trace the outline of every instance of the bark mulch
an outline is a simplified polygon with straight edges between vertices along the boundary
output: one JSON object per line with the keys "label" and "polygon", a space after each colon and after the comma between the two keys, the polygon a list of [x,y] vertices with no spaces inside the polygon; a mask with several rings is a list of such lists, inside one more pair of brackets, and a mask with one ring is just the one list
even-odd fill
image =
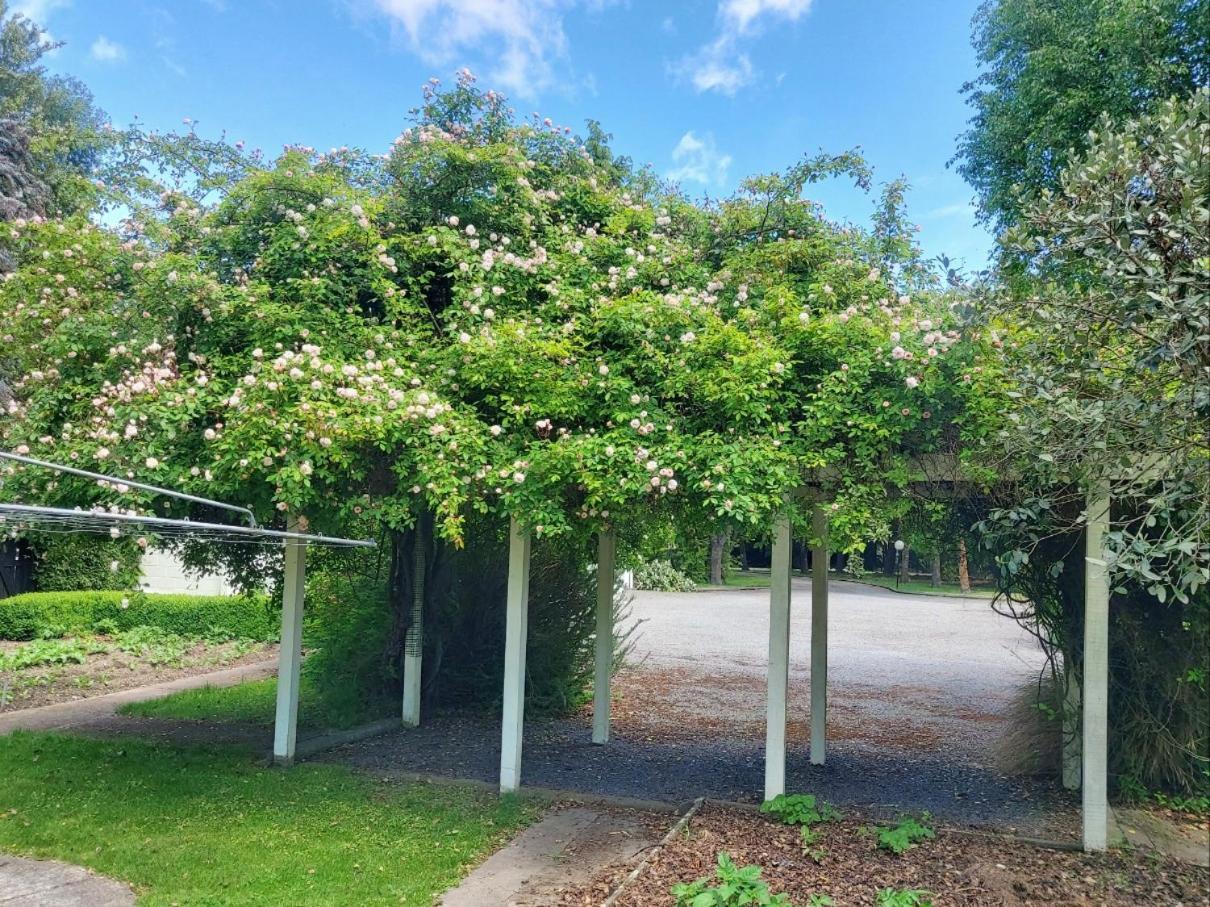
{"label": "bark mulch", "polygon": [[[816,859],[804,853],[798,828],[786,826],[753,811],[717,804],[707,804],[691,823],[685,835],[676,835],[618,901],[617,907],[657,907],[676,904],[669,891],[675,884],[713,875],[719,851],[728,853],[738,866],[757,864],[772,892],[786,892],[796,907],[805,907],[814,893],[831,897],[837,907],[876,905],[879,888],[926,889],[933,907],[1032,907],[1037,904],[1064,907],[1191,907],[1210,903],[1210,870],[1139,851],[1115,851],[1097,855],[1048,849],[1003,837],[937,825],[935,839],[923,841],[900,856],[876,849],[874,836],[860,833],[873,823],[851,814],[838,821],[817,826]],[[615,865],[580,887],[564,893],[559,907],[598,906],[633,867]]]}

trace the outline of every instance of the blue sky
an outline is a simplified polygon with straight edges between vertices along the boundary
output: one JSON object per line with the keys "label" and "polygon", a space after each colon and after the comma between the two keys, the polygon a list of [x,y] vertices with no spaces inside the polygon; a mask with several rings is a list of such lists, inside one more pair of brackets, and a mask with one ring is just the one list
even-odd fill
{"label": "blue sky", "polygon": [[[969,114],[958,89],[976,73],[968,30],[978,0],[324,0],[14,0],[13,9],[25,12],[65,43],[50,65],[85,80],[116,124],[137,116],[154,128],[180,128],[187,117],[209,136],[222,132],[273,153],[289,142],[325,149],[346,144],[382,151],[404,126],[430,75],[449,81],[464,64],[479,76],[481,85],[505,90],[523,115],[535,111],[576,129],[593,117],[614,135],[614,149],[679,180],[690,194],[726,195],[745,175],[784,168],[806,153],[861,146],[881,182],[903,174],[913,186],[908,205],[926,251],[982,267],[992,239],[974,220],[970,189],[946,164]],[[874,200],[838,183],[809,188],[832,217],[866,221]]]}

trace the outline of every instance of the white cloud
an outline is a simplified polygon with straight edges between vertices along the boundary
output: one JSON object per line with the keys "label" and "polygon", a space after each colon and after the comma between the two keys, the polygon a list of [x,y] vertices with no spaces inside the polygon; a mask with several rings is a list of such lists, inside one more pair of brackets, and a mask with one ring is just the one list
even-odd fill
{"label": "white cloud", "polygon": [[724,36],[704,46],[697,52],[683,58],[675,68],[678,75],[688,80],[699,93],[713,90],[732,96],[741,88],[751,83],[754,78],[753,67],[747,54],[736,51],[732,42]]}
{"label": "white cloud", "polygon": [[90,56],[95,60],[102,62],[119,62],[126,59],[126,51],[124,47],[102,35],[93,42],[90,48]]}
{"label": "white cloud", "polygon": [[531,97],[555,81],[555,63],[567,58],[567,41],[562,19],[567,10],[577,5],[596,10],[603,8],[609,0],[353,0],[387,18],[398,32],[405,36],[412,49],[428,62],[437,65],[466,62],[463,58],[469,55],[488,64],[487,76],[493,86],[522,97]]}
{"label": "white cloud", "polygon": [[764,15],[769,14],[795,22],[809,11],[813,0],[721,0],[719,7],[719,16],[725,26],[741,34],[746,34]]}
{"label": "white cloud", "polygon": [[810,10],[813,0],[720,0],[717,12],[719,31],[717,37],[694,53],[684,57],[672,70],[680,77],[688,80],[698,92],[717,91],[730,96],[756,79],[749,55],[742,49],[741,42],[758,34],[765,20],[770,19],[796,21]]}
{"label": "white cloud", "polygon": [[720,184],[725,181],[732,159],[730,155],[718,151],[712,134],[707,134],[700,139],[693,131],[687,131],[680,139],[672,152],[672,159],[674,166],[666,175],[675,182],[696,182],[705,185]]}
{"label": "white cloud", "polygon": [[11,13],[22,15],[40,25],[45,25],[51,13],[58,9],[70,6],[71,0],[17,0],[11,7]]}

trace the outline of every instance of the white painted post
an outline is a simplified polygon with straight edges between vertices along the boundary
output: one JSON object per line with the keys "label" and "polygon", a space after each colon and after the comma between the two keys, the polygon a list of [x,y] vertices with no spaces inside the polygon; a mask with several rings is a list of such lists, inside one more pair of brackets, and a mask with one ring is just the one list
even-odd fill
{"label": "white painted post", "polygon": [[[287,539],[284,544],[284,566],[281,634],[278,660],[276,713],[273,756],[275,764],[290,765],[293,761],[296,750],[305,577],[305,542],[297,539]],[[286,528],[293,533],[299,531],[296,517],[289,517]]]}
{"label": "white painted post", "polygon": [[811,634],[811,721],[810,762],[815,765],[825,764],[828,661],[828,551],[827,543],[828,521],[826,512],[821,505],[814,508],[812,530],[818,541],[812,553],[812,611]]}
{"label": "white painted post", "polygon": [[515,791],[520,784],[524,714],[525,666],[527,635],[531,535],[512,518],[510,522],[509,567],[507,583],[505,662],[503,684],[503,707],[500,788],[502,793]]}
{"label": "white painted post", "polygon": [[764,799],[769,800],[785,792],[786,726],[791,592],[791,567],[792,541],[790,521],[787,515],[782,514],[777,517],[774,528],[771,568],[769,640],[767,687],[767,708]]}
{"label": "white painted post", "polygon": [[420,725],[422,664],[424,639],[423,610],[425,592],[426,552],[423,530],[423,516],[419,516],[413,535],[413,564],[412,577],[413,599],[408,629],[405,638],[403,670],[402,723],[405,727],[414,728]]}
{"label": "white painted post", "polygon": [[608,742],[610,727],[611,687],[614,647],[613,604],[616,564],[616,533],[610,529],[600,533],[598,541],[596,627],[594,654],[594,692],[592,740],[595,745]]}
{"label": "white painted post", "polygon": [[1104,539],[1109,527],[1110,488],[1107,481],[1099,481],[1087,492],[1086,507],[1085,607],[1083,673],[1082,806],[1083,846],[1086,851],[1106,850],[1108,831],[1107,776],[1108,687],[1108,618],[1109,590],[1107,566],[1104,559]]}
{"label": "white painted post", "polygon": [[1061,732],[1062,782],[1064,788],[1070,790],[1080,789],[1081,773],[1080,684],[1073,665],[1065,665],[1063,677],[1062,726]]}

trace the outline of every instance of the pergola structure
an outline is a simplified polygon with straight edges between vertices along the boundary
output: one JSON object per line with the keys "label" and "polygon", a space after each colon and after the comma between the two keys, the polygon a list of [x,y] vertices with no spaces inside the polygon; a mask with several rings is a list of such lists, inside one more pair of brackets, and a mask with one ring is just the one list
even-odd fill
{"label": "pergola structure", "polygon": [[[1108,530],[1110,495],[1108,483],[1098,483],[1086,493],[1085,596],[1082,733],[1079,740],[1064,739],[1064,783],[1082,787],[1082,841],[1085,851],[1105,850],[1108,840],[1107,772],[1108,624],[1109,587],[1103,545]],[[783,513],[774,520],[771,570],[764,787],[765,800],[786,792],[786,729],[791,593],[792,532],[790,518]],[[503,715],[499,785],[501,792],[515,791],[521,784],[524,689],[531,533],[514,518],[510,523],[503,692]],[[828,641],[828,511],[816,487],[807,487],[802,494],[814,500],[812,512],[812,559],[810,707],[810,762],[816,766],[826,763]],[[613,665],[613,582],[616,572],[616,533],[613,529],[600,533],[598,542],[596,623],[592,739],[596,745],[608,742],[610,726],[610,688]],[[1078,710],[1079,693],[1069,683],[1067,716],[1070,725],[1071,706]],[[1073,767],[1079,771],[1073,784]]]}
{"label": "pergola structure", "polygon": [[[284,576],[273,758],[278,764],[291,765],[296,753],[306,549],[311,544],[351,547],[375,547],[374,542],[300,533],[297,518],[289,517],[286,532],[259,528],[247,508],[0,451],[0,459],[82,476],[119,491],[130,487],[240,513],[248,519],[248,526],[177,520],[104,509],[79,510],[0,503],[0,526],[22,531],[119,533],[133,529],[175,538],[196,538],[243,544],[283,544]],[[1086,491],[1084,662],[1080,686],[1067,684],[1064,728],[1069,729],[1082,692],[1082,732],[1077,742],[1065,734],[1063,758],[1065,785],[1082,787],[1082,840],[1085,851],[1105,850],[1108,837],[1107,770],[1109,577],[1103,549],[1109,523],[1110,485],[1102,480]],[[502,792],[516,791],[521,783],[531,532],[514,518],[510,519],[499,787]],[[788,513],[774,519],[771,569],[764,792],[765,800],[785,792],[786,730],[791,594],[792,529]],[[826,503],[818,483],[801,488],[799,497],[812,502],[812,572],[810,760],[815,766],[826,763],[828,641],[828,524]],[[609,738],[614,635],[613,600],[617,544],[616,530],[609,529],[598,537],[596,624],[594,663],[592,743],[605,744]],[[420,626],[414,623],[408,639],[418,641],[406,654],[415,660],[413,687],[405,686],[402,724],[413,727],[419,720],[418,674]]]}

